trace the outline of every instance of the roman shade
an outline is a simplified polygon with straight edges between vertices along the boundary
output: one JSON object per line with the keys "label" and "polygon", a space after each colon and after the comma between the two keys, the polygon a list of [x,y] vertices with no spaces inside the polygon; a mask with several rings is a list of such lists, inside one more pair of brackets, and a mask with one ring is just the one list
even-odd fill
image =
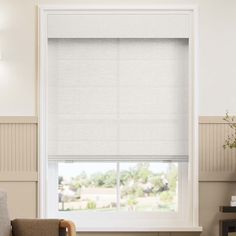
{"label": "roman shade", "polygon": [[48,60],[49,64],[48,71],[48,103],[47,107],[48,111],[48,155],[50,160],[71,159],[107,158],[118,159],[135,157],[166,160],[174,159],[179,160],[187,159],[188,153],[188,39],[117,39],[77,39],[49,39],[48,43],[49,55]]}

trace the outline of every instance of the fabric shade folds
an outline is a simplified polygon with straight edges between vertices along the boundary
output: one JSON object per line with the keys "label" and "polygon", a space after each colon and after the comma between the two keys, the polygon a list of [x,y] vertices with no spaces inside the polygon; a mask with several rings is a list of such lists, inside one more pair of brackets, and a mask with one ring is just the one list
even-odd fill
{"label": "fabric shade folds", "polygon": [[75,159],[95,157],[99,158],[130,159],[134,157],[173,160],[186,159],[188,155],[188,50],[188,39],[76,39],[49,39],[48,100],[48,154],[50,159]]}

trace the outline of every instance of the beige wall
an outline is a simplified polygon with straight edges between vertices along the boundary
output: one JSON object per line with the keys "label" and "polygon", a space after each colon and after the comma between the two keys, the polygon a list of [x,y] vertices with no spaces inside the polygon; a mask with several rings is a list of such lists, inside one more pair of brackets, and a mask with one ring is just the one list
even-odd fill
{"label": "beige wall", "polygon": [[[162,3],[166,4],[173,3],[176,5],[185,4],[198,4],[200,11],[199,24],[200,32],[200,48],[199,52],[200,56],[199,101],[200,116],[214,115],[212,116],[222,115],[228,108],[232,114],[236,114],[236,97],[235,93],[236,81],[236,69],[235,65],[236,45],[236,32],[235,28],[236,22],[236,0],[189,0],[111,0],[107,1],[97,0],[34,0],[0,0],[0,49],[3,55],[3,59],[0,63],[0,116],[34,116],[37,112],[36,106],[37,62],[37,13],[36,4],[43,4],[92,3],[94,2],[102,4],[108,2],[111,4],[120,3],[149,4]],[[218,236],[218,218],[222,217],[222,213],[218,213],[218,205],[227,204],[231,195],[236,187],[235,182],[229,182],[227,170],[225,173],[214,171],[210,169],[204,172],[209,177],[200,179],[205,182],[200,182],[200,222],[205,228],[203,236]],[[0,181],[0,188],[6,189],[9,194],[9,204],[12,217],[33,217],[36,215],[37,193],[37,182],[33,180],[18,181],[13,179],[10,181],[5,178]],[[158,236],[169,236],[172,234],[166,233]],[[218,178],[222,174],[226,179]],[[20,186],[21,193],[17,192]],[[219,162],[211,162],[217,167],[215,163]],[[156,233],[149,236],[158,235]],[[215,160],[213,156],[211,160]],[[233,169],[230,173],[234,173]],[[127,234],[130,236],[135,234]]]}
{"label": "beige wall", "polygon": [[13,116],[17,115],[30,116],[35,115],[35,100],[36,78],[36,46],[37,48],[36,39],[36,11],[34,2],[30,0],[0,0],[0,49],[2,52],[3,59],[0,63],[0,116]]}
{"label": "beige wall", "polygon": [[236,183],[234,182],[215,181],[209,182],[200,182],[200,200],[199,198],[200,206],[200,223],[204,228],[203,232],[201,236],[219,236],[219,220],[224,219],[236,219],[236,215],[232,213],[223,213],[219,212],[219,206],[225,205],[229,205],[231,195],[236,195]]}

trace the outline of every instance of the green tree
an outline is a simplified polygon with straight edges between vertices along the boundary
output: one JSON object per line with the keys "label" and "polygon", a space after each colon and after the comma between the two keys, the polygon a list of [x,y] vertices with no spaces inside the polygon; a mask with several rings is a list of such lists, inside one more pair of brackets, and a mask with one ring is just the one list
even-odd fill
{"label": "green tree", "polygon": [[111,171],[107,171],[104,175],[103,177],[104,183],[104,187],[111,188],[115,187],[116,185],[116,171],[112,170],[109,170]]}
{"label": "green tree", "polygon": [[102,173],[98,172],[94,174],[91,176],[91,181],[92,185],[96,187],[100,187],[104,185],[105,180],[104,179],[104,175]]}
{"label": "green tree", "polygon": [[147,162],[140,162],[142,163],[138,163],[137,165],[136,174],[135,172],[136,176],[135,176],[138,181],[143,183],[147,183],[148,178],[152,175],[152,173],[149,169],[150,164]]}

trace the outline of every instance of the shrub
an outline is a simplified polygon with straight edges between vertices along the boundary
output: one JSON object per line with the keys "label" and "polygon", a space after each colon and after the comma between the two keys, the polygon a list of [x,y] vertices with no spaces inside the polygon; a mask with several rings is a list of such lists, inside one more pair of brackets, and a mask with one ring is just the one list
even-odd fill
{"label": "shrub", "polygon": [[96,202],[91,200],[87,203],[87,204],[86,208],[89,209],[95,209],[96,207]]}

